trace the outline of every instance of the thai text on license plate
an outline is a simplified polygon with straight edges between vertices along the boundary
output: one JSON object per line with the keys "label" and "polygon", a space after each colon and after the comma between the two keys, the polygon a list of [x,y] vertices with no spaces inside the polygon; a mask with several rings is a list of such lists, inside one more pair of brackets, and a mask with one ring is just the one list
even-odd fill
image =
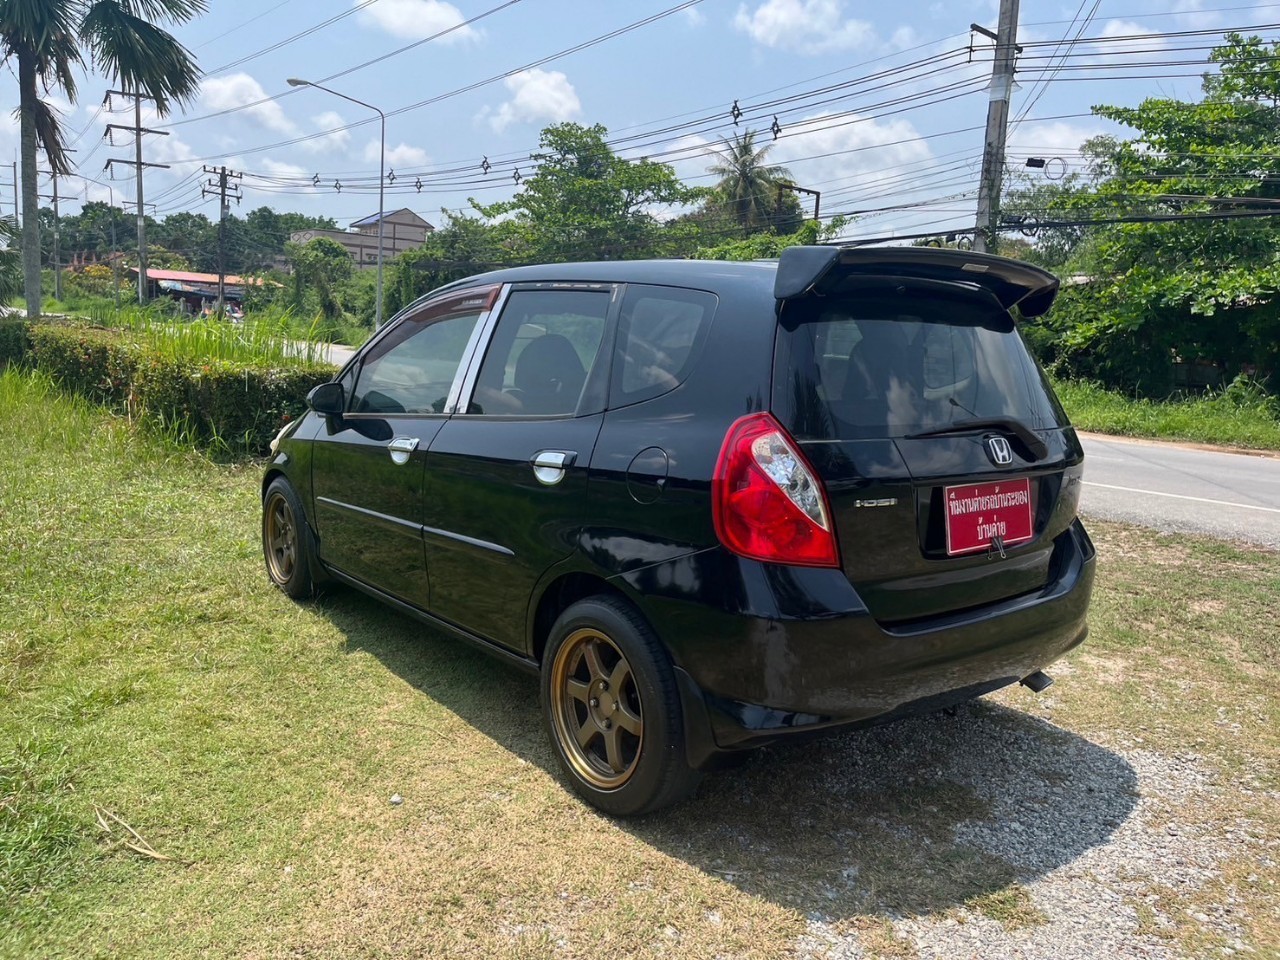
{"label": "thai text on license plate", "polygon": [[945,487],[947,552],[950,556],[1009,546],[1032,539],[1034,535],[1033,528],[1029,477],[988,483]]}

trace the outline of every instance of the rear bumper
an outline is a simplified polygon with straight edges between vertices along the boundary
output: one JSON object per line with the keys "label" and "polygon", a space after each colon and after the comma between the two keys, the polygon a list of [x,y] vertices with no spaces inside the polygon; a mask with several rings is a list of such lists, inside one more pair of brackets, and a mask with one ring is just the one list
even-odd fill
{"label": "rear bumper", "polygon": [[1056,540],[1048,583],[1041,590],[973,609],[911,621],[881,624],[871,616],[841,571],[776,566],[744,560],[717,549],[622,575],[671,651],[681,688],[692,762],[699,764],[716,752],[753,746],[837,726],[875,722],[933,709],[989,692],[1044,668],[1084,640],[1095,565],[1093,545],[1078,519]]}

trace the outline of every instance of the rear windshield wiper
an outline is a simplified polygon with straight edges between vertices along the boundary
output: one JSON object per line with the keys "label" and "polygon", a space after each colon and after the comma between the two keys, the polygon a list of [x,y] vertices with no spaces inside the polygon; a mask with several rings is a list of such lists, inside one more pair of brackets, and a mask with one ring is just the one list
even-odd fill
{"label": "rear windshield wiper", "polygon": [[967,433],[982,430],[993,430],[1013,435],[1031,456],[1031,460],[1041,460],[1049,454],[1047,444],[1033,431],[1019,420],[1009,417],[991,417],[989,418],[974,418],[955,421],[943,427],[907,435],[904,439],[917,439]]}

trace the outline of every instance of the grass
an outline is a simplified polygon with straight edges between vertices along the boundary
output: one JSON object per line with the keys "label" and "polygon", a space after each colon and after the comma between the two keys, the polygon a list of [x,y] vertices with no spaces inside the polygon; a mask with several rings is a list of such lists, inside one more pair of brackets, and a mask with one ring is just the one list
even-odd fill
{"label": "grass", "polygon": [[1160,401],[1129,397],[1088,382],[1060,381],[1055,384],[1059,398],[1075,426],[1081,430],[1126,436],[1187,441],[1262,450],[1280,451],[1280,404],[1253,388],[1198,397]]}
{"label": "grass", "polygon": [[232,323],[215,319],[176,320],[152,308],[131,307],[92,318],[95,322],[124,329],[155,352],[167,358],[200,361],[215,360],[271,366],[309,366],[326,360],[329,338],[321,334],[318,320],[301,332],[289,311],[267,310],[246,318],[243,323]]}
{"label": "grass", "polygon": [[[617,825],[580,804],[561,786],[539,725],[534,682],[347,591],[297,606],[267,585],[258,548],[258,469],[215,464],[144,436],[28,374],[0,372],[0,957],[372,957],[385,955],[779,957],[807,937],[857,932],[869,956],[913,958],[915,950],[893,927],[894,917],[982,917],[1034,938],[1045,918],[1032,896],[1037,877],[962,839],[959,827],[993,823],[1010,791],[1028,783],[1086,784],[1131,809],[1138,787],[1120,748],[1202,757],[1216,779],[1208,800],[1168,813],[1215,837],[1240,828],[1262,837],[1280,835],[1280,709],[1273,691],[1280,646],[1280,555],[1095,523],[1101,564],[1091,640],[1056,671],[1060,683],[1039,699],[1013,689],[973,709],[761,754],[740,769],[708,779],[693,803],[647,821]],[[1140,916],[1172,918],[1172,925],[1150,924],[1175,954],[1206,955],[1222,945],[1188,914],[1231,896],[1260,956],[1280,941],[1275,865],[1261,862],[1256,845],[1230,844],[1217,879],[1202,889],[1149,882]],[[1054,866],[1068,866],[1115,827],[1050,803],[1021,824]],[[165,860],[146,855],[122,826],[107,833],[96,823],[99,808],[123,820]]]}

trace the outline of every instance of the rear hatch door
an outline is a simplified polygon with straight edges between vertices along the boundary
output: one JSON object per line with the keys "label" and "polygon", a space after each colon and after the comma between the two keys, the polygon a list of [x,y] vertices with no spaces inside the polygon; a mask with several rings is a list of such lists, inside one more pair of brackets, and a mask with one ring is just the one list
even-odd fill
{"label": "rear hatch door", "polygon": [[[1006,279],[1003,299],[988,285],[956,280],[963,262],[954,259],[949,275],[936,256],[920,260],[916,273],[899,251],[855,251],[888,255],[887,274],[877,273],[866,257],[849,266],[836,262],[802,292],[781,301],[772,408],[825,482],[845,572],[877,620],[899,623],[977,607],[1042,588],[1055,572],[1054,540],[1074,520],[1083,455],[1078,442],[1041,371],[1030,356],[1005,305],[1020,300]],[[1043,283],[1020,298],[1045,295]]]}

